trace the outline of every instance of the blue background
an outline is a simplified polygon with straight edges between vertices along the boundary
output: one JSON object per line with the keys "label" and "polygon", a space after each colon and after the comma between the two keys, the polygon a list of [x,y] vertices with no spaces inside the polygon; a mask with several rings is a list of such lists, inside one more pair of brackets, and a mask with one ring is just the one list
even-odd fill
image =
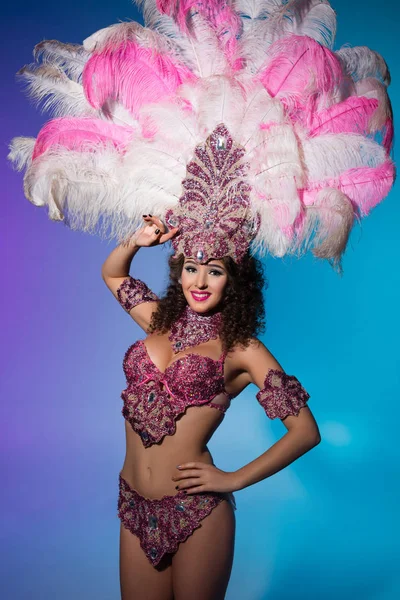
{"label": "blue background", "polygon": [[[124,457],[124,427],[120,394],[125,385],[121,362],[126,349],[142,333],[116,302],[100,278],[101,265],[115,245],[50,222],[44,210],[33,207],[23,196],[21,174],[13,171],[5,159],[9,140],[16,135],[35,135],[46,119],[30,104],[15,81],[15,71],[31,60],[32,47],[44,38],[79,43],[92,32],[122,19],[138,19],[137,13],[128,1],[10,2],[2,14],[1,157],[1,338],[1,517],[0,597],[5,600],[81,600],[117,600],[119,596],[118,559],[117,479]],[[309,405],[319,425],[323,442],[299,460],[267,480],[237,493],[237,548],[226,600],[337,600],[393,600],[400,597],[398,527],[399,480],[398,413],[399,391],[399,185],[353,232],[344,260],[344,278],[339,278],[328,265],[311,257],[264,261],[270,286],[266,295],[268,326],[263,340],[288,373],[295,374],[311,395]],[[390,89],[395,115],[399,108],[398,30],[400,10],[394,1],[336,0],[333,4],[339,20],[335,50],[343,44],[366,45],[382,53],[394,79]],[[255,459],[287,431],[279,420],[269,421],[255,399],[254,385],[238,397],[209,445],[217,467],[232,471]],[[166,248],[140,250],[131,271],[159,294],[166,284]]]}

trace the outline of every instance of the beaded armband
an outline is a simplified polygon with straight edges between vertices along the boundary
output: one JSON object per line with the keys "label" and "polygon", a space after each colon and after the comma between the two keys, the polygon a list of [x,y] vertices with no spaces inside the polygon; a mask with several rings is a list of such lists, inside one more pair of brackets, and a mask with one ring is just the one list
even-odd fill
{"label": "beaded armband", "polygon": [[157,301],[158,297],[151,291],[145,283],[140,280],[128,276],[121,284],[117,290],[117,297],[120,304],[128,313],[135,306],[144,302]]}
{"label": "beaded armband", "polygon": [[278,418],[283,419],[289,415],[298,415],[301,408],[305,406],[310,396],[302,386],[297,378],[277,369],[270,369],[267,374],[264,384],[264,388],[257,393],[256,397],[270,419]]}

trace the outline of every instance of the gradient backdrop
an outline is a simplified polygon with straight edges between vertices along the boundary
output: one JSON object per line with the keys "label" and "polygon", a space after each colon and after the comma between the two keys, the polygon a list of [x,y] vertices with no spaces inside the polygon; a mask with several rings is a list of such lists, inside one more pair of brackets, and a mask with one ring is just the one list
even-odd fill
{"label": "gradient backdrop", "polygon": [[[142,333],[116,302],[100,277],[101,264],[115,245],[50,222],[44,210],[34,207],[23,197],[22,178],[5,160],[10,137],[36,134],[46,118],[33,107],[15,82],[15,72],[31,60],[33,45],[46,38],[78,43],[96,30],[123,19],[139,19],[129,0],[71,0],[67,2],[9,2],[1,20],[1,165],[1,368],[1,526],[0,599],[5,600],[118,600],[119,596],[118,557],[119,522],[116,513],[118,474],[124,458],[124,430],[120,394],[125,385],[121,362],[127,348]],[[262,339],[288,372],[296,374],[311,395],[309,404],[323,434],[321,444],[287,468],[259,484],[237,492],[237,537],[235,559],[227,600],[394,600],[400,597],[398,528],[399,480],[398,408],[399,398],[399,185],[353,233],[344,260],[344,278],[339,278],[328,265],[312,258],[264,261],[270,286],[266,294],[268,328]],[[395,113],[399,110],[400,82],[398,47],[400,9],[396,1],[338,0],[332,2],[338,16],[337,44],[366,45],[380,52],[390,65],[393,81],[390,91]],[[237,398],[209,446],[218,467],[234,471],[262,453],[287,431],[280,421],[270,421],[256,401],[254,385]],[[159,294],[165,286],[167,249],[143,249],[134,260],[132,271]]]}

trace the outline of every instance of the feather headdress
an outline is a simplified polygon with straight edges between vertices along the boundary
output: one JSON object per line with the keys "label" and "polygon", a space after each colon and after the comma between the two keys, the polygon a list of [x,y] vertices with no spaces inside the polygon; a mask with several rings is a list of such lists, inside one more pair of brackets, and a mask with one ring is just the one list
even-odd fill
{"label": "feather headdress", "polygon": [[123,241],[134,234],[145,212],[158,215],[171,226],[178,223],[181,232],[172,240],[176,250],[195,254],[201,261],[229,254],[239,261],[246,249],[278,256],[309,250],[341,271],[341,260],[354,220],[365,216],[389,193],[396,173],[390,154],[393,136],[392,113],[387,91],[391,78],[383,57],[364,46],[333,51],[336,26],[335,14],[327,0],[137,0],[144,13],[145,27],[135,22],[123,22],[101,30],[85,40],[82,46],[44,40],[35,49],[36,63],[20,71],[33,98],[55,114],[35,138],[14,138],[9,156],[18,169],[26,168],[24,183],[26,197],[36,206],[47,206],[51,220],[63,220],[68,226]]}

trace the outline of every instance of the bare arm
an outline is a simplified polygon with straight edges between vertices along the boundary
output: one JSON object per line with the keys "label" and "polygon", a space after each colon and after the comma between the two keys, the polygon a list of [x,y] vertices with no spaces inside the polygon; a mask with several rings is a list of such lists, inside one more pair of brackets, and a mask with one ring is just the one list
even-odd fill
{"label": "bare arm", "polygon": [[[161,221],[155,217],[149,217],[144,218],[146,224],[136,232],[135,236],[128,243],[117,246],[110,254],[102,266],[102,277],[107,286],[116,298],[140,327],[147,331],[153,314],[157,307],[157,297],[147,287],[144,283],[134,279],[129,275],[132,260],[138,251],[140,247],[157,245],[171,239],[176,232],[176,228],[165,234],[165,228]],[[126,297],[135,298],[130,304],[125,301]]]}
{"label": "bare arm", "polygon": [[[305,404],[309,396],[295,376],[288,376],[274,357],[260,341],[253,340],[247,348],[235,350],[230,360],[233,371],[236,375],[233,385],[239,394],[249,383],[255,383],[260,389],[256,397],[270,418],[280,417],[288,432],[265,452],[254,460],[236,471],[225,472],[212,465],[201,462],[185,462],[178,466],[175,475],[171,478],[178,483],[177,489],[186,489],[189,494],[208,491],[227,492],[237,491],[260,481],[270,476],[284,468],[318,444],[321,439],[316,422],[309,408]],[[280,388],[279,381],[284,382]]]}
{"label": "bare arm", "polygon": [[139,250],[141,246],[137,246],[133,241],[128,245],[119,245],[111,252],[103,264],[101,272],[104,282],[108,279],[125,278],[129,275],[131,263],[133,258]]}
{"label": "bare arm", "polygon": [[[297,414],[288,414],[282,421],[288,431],[274,444],[268,450],[251,462],[242,467],[233,474],[236,480],[235,488],[239,490],[262,480],[280,471],[318,444],[321,440],[318,426],[308,406],[302,406]],[[269,368],[284,371],[274,357],[261,342],[254,341],[248,348],[244,350],[240,359],[248,379],[248,383],[254,383],[262,390]]]}

